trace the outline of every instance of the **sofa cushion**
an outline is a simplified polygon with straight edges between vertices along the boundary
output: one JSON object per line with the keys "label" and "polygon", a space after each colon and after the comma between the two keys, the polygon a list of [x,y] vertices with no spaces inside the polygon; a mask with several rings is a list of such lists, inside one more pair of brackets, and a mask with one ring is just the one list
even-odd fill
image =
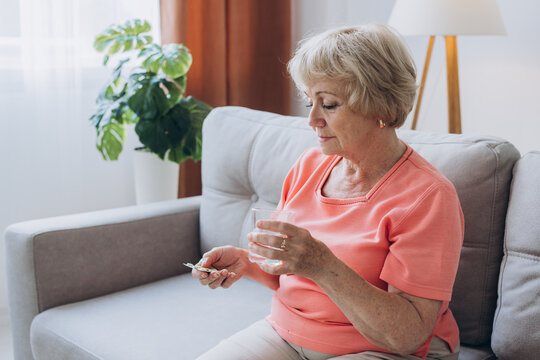
{"label": "sofa cushion", "polygon": [[496,360],[496,357],[492,351],[489,344],[484,346],[475,347],[461,346],[459,354],[459,360]]}
{"label": "sofa cushion", "polygon": [[242,279],[229,289],[212,290],[203,286],[188,274],[179,276],[94,299],[50,309],[40,314],[34,319],[31,329],[31,345],[36,360],[101,359],[129,360],[168,359],[194,359],[199,355],[214,346],[222,339],[264,317],[269,313],[271,295],[271,291],[250,280]]}
{"label": "sofa cushion", "polygon": [[249,210],[253,207],[275,207],[279,199],[284,178],[296,160],[306,148],[317,145],[316,139],[304,118],[286,116],[239,107],[223,107],[214,109],[205,120],[203,130],[203,147],[202,174],[203,196],[201,202],[200,224],[201,248],[203,252],[216,246],[229,245],[247,247],[246,235],[249,231]]}
{"label": "sofa cushion", "polygon": [[[465,218],[465,238],[451,306],[461,331],[461,339],[464,344],[475,345],[489,344],[497,294],[497,282],[501,259],[506,211],[513,165],[519,157],[519,153],[512,144],[500,139],[480,136],[448,134],[433,134],[401,129],[399,136],[447,176],[455,185],[461,202]],[[316,139],[305,118],[291,117],[237,107],[215,108],[205,121],[203,132],[204,137],[202,170],[203,194],[200,213],[201,221],[201,242],[203,251],[219,245],[229,244],[246,247],[245,235],[249,230],[249,209],[254,206],[275,206],[279,200],[282,182],[289,169],[303,151],[310,146],[317,146]]]}
{"label": "sofa cushion", "polygon": [[495,316],[492,343],[492,348],[499,359],[538,359],[540,352],[540,152],[530,152],[518,161],[514,169],[514,177],[512,183],[512,190],[507,215],[504,248],[504,256],[501,266],[501,272],[499,284],[499,297]]}

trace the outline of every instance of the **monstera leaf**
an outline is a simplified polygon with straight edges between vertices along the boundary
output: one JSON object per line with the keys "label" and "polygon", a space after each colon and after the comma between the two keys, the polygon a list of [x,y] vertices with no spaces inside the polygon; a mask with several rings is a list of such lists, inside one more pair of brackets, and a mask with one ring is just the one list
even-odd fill
{"label": "monstera leaf", "polygon": [[[152,37],[144,34],[152,30],[148,21],[132,20],[122,25],[113,25],[97,36],[94,43],[96,50],[105,53],[104,65],[111,55],[131,52],[132,56],[119,61],[110,78],[96,99],[97,107],[95,113],[90,117],[90,121],[97,131],[96,145],[105,160],[116,160],[121,152],[125,138],[125,124],[135,124],[135,130],[141,142],[146,149],[156,154],[162,159],[166,157],[173,162],[180,163],[188,158],[200,161],[202,148],[202,123],[212,107],[192,97],[183,98],[186,87],[187,73],[192,63],[192,56],[183,44],[169,44],[161,46],[152,42]],[[131,62],[136,55],[140,61]]]}
{"label": "monstera leaf", "polygon": [[103,64],[107,64],[110,56],[119,52],[123,52],[135,49],[141,49],[146,45],[152,43],[152,37],[149,35],[143,35],[151,30],[150,24],[146,21],[135,19],[127,21],[124,25],[112,25],[96,37],[94,43],[94,48],[99,52],[105,52]]}
{"label": "monstera leaf", "polygon": [[177,163],[181,163],[189,157],[198,162],[201,158],[202,150],[202,124],[205,118],[212,108],[207,104],[192,97],[183,98],[183,99],[169,111],[158,119],[154,119],[150,120],[141,118],[136,125],[135,130],[141,142],[151,151],[155,153],[163,160],[166,155],[169,160]]}
{"label": "monstera leaf", "polygon": [[185,109],[190,116],[190,126],[185,135],[181,145],[174,148],[169,152],[168,159],[174,162],[180,163],[186,159],[191,158],[195,161],[200,161],[202,156],[202,125],[208,113],[212,110],[211,106],[190,96],[190,97],[182,99],[179,105]]}
{"label": "monstera leaf", "polygon": [[90,122],[98,129],[114,121],[121,123],[134,121],[133,113],[129,108],[127,104],[126,92],[127,84],[121,80],[121,71],[123,64],[128,60],[123,60],[114,70],[111,79],[99,94],[96,100],[97,106],[97,110],[90,118]]}
{"label": "monstera leaf", "polygon": [[185,80],[176,82],[163,76],[158,76],[148,72],[144,73],[136,73],[132,75],[130,79],[128,92],[130,95],[128,102],[129,107],[142,119],[154,119],[159,117],[166,113],[176,104],[181,100],[183,90],[178,83],[181,83],[185,88]]}
{"label": "monstera leaf", "polygon": [[114,122],[112,122],[98,129],[97,133],[97,137],[96,146],[102,155],[105,160],[117,160],[123,148],[123,144],[125,140],[125,129],[123,124],[119,124]]}
{"label": "monstera leaf", "polygon": [[190,116],[186,109],[179,105],[177,105],[168,112],[159,118],[151,119],[147,119],[141,118],[135,127],[135,130],[141,142],[151,151],[157,154],[160,158],[164,158],[166,153],[169,149],[174,148],[181,144],[183,139],[191,127],[190,120]]}
{"label": "monstera leaf", "polygon": [[192,57],[188,50],[184,45],[178,44],[167,44],[162,47],[157,44],[152,44],[142,49],[139,54],[139,57],[144,59],[142,63],[143,67],[149,71],[157,74],[161,70],[166,76],[174,79],[185,75],[188,71],[192,63]]}

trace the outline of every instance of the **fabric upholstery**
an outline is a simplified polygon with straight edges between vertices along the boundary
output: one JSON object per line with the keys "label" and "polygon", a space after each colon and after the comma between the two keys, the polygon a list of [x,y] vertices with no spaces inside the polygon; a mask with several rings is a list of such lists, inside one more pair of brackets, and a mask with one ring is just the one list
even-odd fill
{"label": "fabric upholstery", "polygon": [[[31,360],[29,333],[31,321],[39,312],[51,307],[116,291],[187,271],[180,262],[193,261],[198,258],[199,249],[198,238],[198,212],[200,197],[165,202],[29,221],[11,225],[5,230],[6,262],[9,307],[15,358]],[[171,252],[171,256],[162,256],[162,250],[151,250],[157,242]],[[79,254],[72,253],[71,246],[80,250]],[[144,239],[139,235],[141,231],[148,236]],[[146,272],[141,275],[142,268]]]}
{"label": "fabric upholstery", "polygon": [[508,209],[505,240],[504,245],[504,256],[501,266],[501,272],[499,284],[499,297],[495,316],[492,343],[493,350],[499,359],[517,359],[528,360],[537,359],[540,355],[540,152],[532,152],[525,155],[515,166],[510,201]]}
{"label": "fabric upholstery", "polygon": [[[191,239],[198,239],[198,208],[188,212],[163,215],[147,219],[85,228],[54,231],[36,235],[34,239],[34,251],[37,289],[39,298],[39,310],[43,311],[56,306],[91,298],[176,275],[188,271],[181,264],[182,258],[186,262],[198,261],[199,250],[195,241],[185,241],[184,234],[192,234]],[[76,268],[76,275],[72,274]]]}
{"label": "fabric upholstery", "polygon": [[121,360],[194,359],[199,355],[214,346],[223,338],[265,317],[269,312],[272,291],[257,283],[244,279],[229,289],[212,290],[202,286],[188,274],[179,276],[102,297],[50,309],[38,315],[32,323],[31,335],[32,349],[36,360],[65,360],[80,359],[85,360],[108,359]]}
{"label": "fabric upholstery", "polygon": [[459,360],[497,360],[488,343],[487,345],[477,347],[463,346],[461,347],[459,355]]}
{"label": "fabric upholstery", "polygon": [[229,244],[236,246],[247,247],[246,235],[249,231],[249,210],[253,207],[275,207],[278,203],[284,178],[296,160],[305,149],[316,144],[316,140],[311,129],[307,126],[304,118],[286,116],[238,107],[225,107],[216,109],[206,118],[203,129],[203,157],[202,162],[203,194],[201,202],[201,247],[203,252],[213,247]]}

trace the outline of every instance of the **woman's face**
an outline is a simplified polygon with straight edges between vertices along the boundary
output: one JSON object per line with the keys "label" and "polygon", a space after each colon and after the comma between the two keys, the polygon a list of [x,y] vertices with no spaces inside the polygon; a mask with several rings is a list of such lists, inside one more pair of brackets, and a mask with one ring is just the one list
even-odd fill
{"label": "woman's face", "polygon": [[380,130],[377,121],[373,119],[367,119],[359,113],[354,111],[349,107],[343,91],[343,87],[339,82],[327,80],[317,82],[312,86],[307,89],[305,93],[308,100],[308,106],[311,107],[309,118],[309,124],[317,134],[322,151],[325,155],[338,155],[348,158],[354,158],[365,149],[373,141]]}

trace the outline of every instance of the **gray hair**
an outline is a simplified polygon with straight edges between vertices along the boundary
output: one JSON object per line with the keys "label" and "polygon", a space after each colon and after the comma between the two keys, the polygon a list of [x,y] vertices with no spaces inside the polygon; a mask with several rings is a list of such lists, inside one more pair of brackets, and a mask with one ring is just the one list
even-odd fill
{"label": "gray hair", "polygon": [[293,57],[288,64],[288,69],[298,89],[303,92],[317,81],[326,80],[343,82],[345,94],[348,98],[348,104],[353,110],[369,118],[382,119],[389,126],[399,127],[403,124],[413,105],[417,89],[415,64],[408,50],[396,32],[386,25],[365,25],[332,29],[301,41]]}

